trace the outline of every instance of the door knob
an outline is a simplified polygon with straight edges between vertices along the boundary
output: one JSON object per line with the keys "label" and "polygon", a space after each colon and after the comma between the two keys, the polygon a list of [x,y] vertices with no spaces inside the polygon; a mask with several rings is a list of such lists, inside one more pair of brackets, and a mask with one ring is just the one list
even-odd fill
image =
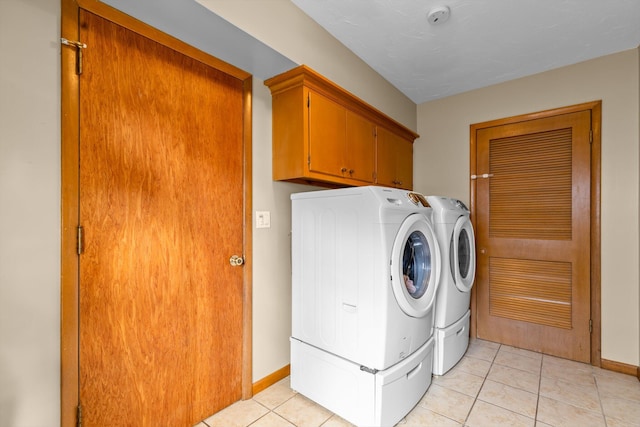
{"label": "door knob", "polygon": [[229,261],[231,265],[232,266],[237,267],[235,266],[240,266],[244,264],[244,259],[240,256],[236,255],[232,255]]}

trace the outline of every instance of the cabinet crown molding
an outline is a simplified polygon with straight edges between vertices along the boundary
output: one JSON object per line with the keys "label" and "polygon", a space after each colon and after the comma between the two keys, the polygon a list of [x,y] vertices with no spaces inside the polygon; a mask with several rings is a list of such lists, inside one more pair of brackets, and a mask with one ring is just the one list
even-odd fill
{"label": "cabinet crown molding", "polygon": [[378,126],[386,128],[396,134],[412,142],[420,136],[417,133],[367,103],[340,86],[334,83],[306,65],[301,65],[297,67],[268,79],[264,81],[265,86],[269,87],[272,96],[299,86],[304,86],[317,92],[327,97],[366,118]]}

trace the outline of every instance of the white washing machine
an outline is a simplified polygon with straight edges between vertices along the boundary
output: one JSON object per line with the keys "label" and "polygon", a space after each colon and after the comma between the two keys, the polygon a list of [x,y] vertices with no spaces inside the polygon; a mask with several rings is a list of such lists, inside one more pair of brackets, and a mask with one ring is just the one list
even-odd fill
{"label": "white washing machine", "polygon": [[442,270],[436,298],[434,339],[435,343],[433,374],[442,375],[452,368],[462,358],[468,346],[469,337],[470,304],[471,290],[474,282],[476,267],[475,238],[468,208],[460,200],[439,196],[427,196],[428,202],[433,209],[433,223],[442,253]]}
{"label": "white washing machine", "polygon": [[403,418],[420,399],[430,385],[433,359],[433,330],[435,297],[440,277],[440,252],[431,220],[432,212],[424,196],[404,190],[370,186],[292,194],[292,302],[291,387],[357,426],[392,426]]}

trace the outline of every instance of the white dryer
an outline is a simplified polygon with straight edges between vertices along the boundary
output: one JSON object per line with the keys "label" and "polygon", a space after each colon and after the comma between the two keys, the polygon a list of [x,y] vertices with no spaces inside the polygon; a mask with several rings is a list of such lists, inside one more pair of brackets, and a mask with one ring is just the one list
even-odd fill
{"label": "white dryer", "polygon": [[427,196],[428,202],[433,209],[433,223],[442,253],[442,270],[436,298],[435,321],[435,346],[433,374],[442,375],[452,368],[463,356],[468,346],[469,338],[470,303],[471,291],[474,282],[476,267],[475,238],[468,208],[460,200],[439,196]]}
{"label": "white dryer", "polygon": [[420,399],[431,383],[431,371],[433,356],[433,329],[435,297],[440,276],[440,251],[431,221],[432,211],[423,195],[403,190],[370,186],[292,194],[292,303],[291,384],[294,389],[356,425],[369,426],[393,425],[403,418]]}

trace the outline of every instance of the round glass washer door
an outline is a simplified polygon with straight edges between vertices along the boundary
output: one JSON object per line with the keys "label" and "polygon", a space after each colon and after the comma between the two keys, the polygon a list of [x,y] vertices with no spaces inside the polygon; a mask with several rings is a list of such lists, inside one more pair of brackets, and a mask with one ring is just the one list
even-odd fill
{"label": "round glass washer door", "polygon": [[431,226],[422,214],[412,214],[402,223],[394,242],[391,255],[391,284],[395,298],[400,307],[407,315],[419,318],[427,315],[434,301],[440,274],[440,253],[436,238]]}
{"label": "round glass washer door", "polygon": [[450,243],[450,266],[453,279],[457,288],[463,292],[469,292],[472,288],[475,276],[476,264],[475,241],[472,224],[467,216],[460,216],[455,224]]}

